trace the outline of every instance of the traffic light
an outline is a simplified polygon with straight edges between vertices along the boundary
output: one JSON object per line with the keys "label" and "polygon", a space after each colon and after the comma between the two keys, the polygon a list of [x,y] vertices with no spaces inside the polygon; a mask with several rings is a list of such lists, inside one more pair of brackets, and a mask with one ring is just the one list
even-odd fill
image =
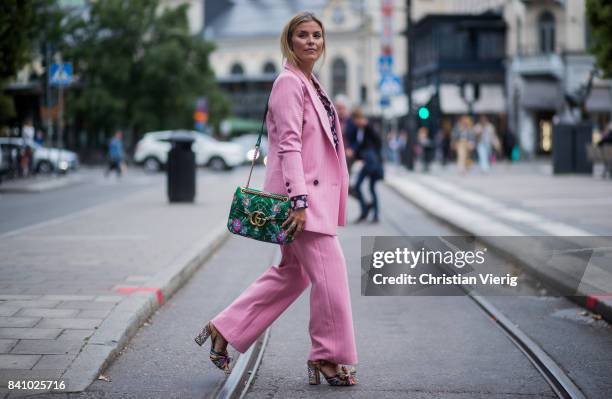
{"label": "traffic light", "polygon": [[425,106],[421,106],[418,111],[418,115],[421,120],[426,120],[429,118],[430,114],[429,108]]}

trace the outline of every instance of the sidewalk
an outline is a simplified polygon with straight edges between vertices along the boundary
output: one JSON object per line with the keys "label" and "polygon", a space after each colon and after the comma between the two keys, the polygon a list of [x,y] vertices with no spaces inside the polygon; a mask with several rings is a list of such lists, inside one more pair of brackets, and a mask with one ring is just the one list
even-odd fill
{"label": "sidewalk", "polygon": [[[244,182],[244,171],[239,170],[225,174],[206,174],[198,180],[196,204],[168,204],[165,185],[139,192],[117,201],[31,228],[0,236],[0,359],[0,397],[7,393],[7,380],[65,380],[69,391],[82,391],[93,381],[150,314],[181,286],[227,236],[225,224],[233,187]],[[221,186],[230,188],[212,190]]]}
{"label": "sidewalk", "polygon": [[[517,250],[501,246],[494,236],[526,236],[534,238],[533,245],[538,245],[539,236],[552,236],[567,237],[571,243],[573,237],[595,236],[601,247],[609,247],[612,234],[612,185],[610,181],[590,176],[569,175],[565,176],[552,176],[548,163],[496,164],[489,174],[482,174],[475,169],[466,175],[460,175],[453,165],[446,168],[436,167],[430,174],[411,172],[389,165],[386,184],[427,212],[466,233],[481,237],[489,245],[507,254],[516,254]],[[602,259],[591,260],[584,274],[559,267],[545,267],[541,264],[530,264],[524,265],[550,286],[569,292],[569,287],[578,287],[577,296],[574,300],[612,321],[612,263],[607,253]]]}
{"label": "sidewalk", "polygon": [[87,178],[83,171],[79,170],[80,171],[72,171],[63,175],[57,175],[53,174],[47,175],[39,175],[22,178],[17,178],[5,180],[3,179],[0,185],[0,193],[37,193],[61,188],[71,186],[85,182]]}

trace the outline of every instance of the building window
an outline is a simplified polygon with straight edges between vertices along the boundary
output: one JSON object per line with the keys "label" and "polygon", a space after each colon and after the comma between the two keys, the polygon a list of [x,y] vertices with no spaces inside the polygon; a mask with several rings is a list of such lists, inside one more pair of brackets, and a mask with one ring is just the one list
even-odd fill
{"label": "building window", "polygon": [[347,69],[346,62],[341,58],[336,58],[332,64],[332,96],[335,97],[340,94],[347,94]]}
{"label": "building window", "polygon": [[240,63],[236,63],[232,65],[230,72],[231,75],[236,76],[240,76],[244,75],[244,70],[241,64]]}
{"label": "building window", "polygon": [[263,74],[271,74],[273,75],[277,73],[276,68],[276,67],[273,62],[269,61],[267,62],[266,62],[263,68]]}
{"label": "building window", "polygon": [[555,50],[555,19],[552,13],[546,10],[539,18],[538,25],[539,32],[540,48],[540,53],[553,53]]}

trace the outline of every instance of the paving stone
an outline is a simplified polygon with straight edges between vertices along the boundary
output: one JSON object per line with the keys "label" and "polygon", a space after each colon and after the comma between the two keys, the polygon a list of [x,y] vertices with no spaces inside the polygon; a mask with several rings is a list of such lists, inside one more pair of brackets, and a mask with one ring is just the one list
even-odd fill
{"label": "paving stone", "polygon": [[81,310],[76,317],[79,318],[96,318],[103,319],[107,317],[110,313],[112,311],[108,310]]}
{"label": "paving stone", "polygon": [[64,301],[57,306],[58,309],[65,309],[98,310],[105,310],[112,309],[116,304],[111,302],[77,301]]}
{"label": "paving stone", "polygon": [[125,298],[124,296],[97,296],[94,300],[97,302],[110,302],[117,303],[121,301],[121,300]]}
{"label": "paving stone", "polygon": [[5,339],[0,339],[0,353],[8,353],[15,346],[18,341],[17,340]]}
{"label": "paving stone", "polygon": [[56,340],[80,340],[82,341],[90,337],[97,330],[91,329],[65,329]]}
{"label": "paving stone", "polygon": [[[22,380],[59,380],[63,372],[62,370],[29,370],[21,369],[23,370],[13,369],[0,369],[0,387],[6,388],[8,380],[14,380],[12,381]],[[20,355],[23,356],[30,356],[28,355]]]}
{"label": "paving stone", "polygon": [[64,370],[70,365],[75,358],[77,354],[67,354],[55,355],[43,355],[33,368],[33,370],[49,370],[60,369]]}
{"label": "paving stone", "polygon": [[56,318],[63,318],[75,316],[80,311],[77,309],[54,309],[32,308],[27,308],[22,310],[14,316],[23,317],[33,317]]}
{"label": "paving stone", "polygon": [[0,328],[0,338],[19,339],[54,339],[61,333],[62,329],[60,328],[37,328]]}
{"label": "paving stone", "polygon": [[28,295],[8,294],[0,294],[0,301],[9,300],[32,300],[39,299],[41,295]]}
{"label": "paving stone", "polygon": [[58,301],[36,300],[14,300],[16,301],[10,300],[12,301],[8,301],[2,302],[7,306],[17,308],[54,308],[61,303]]}
{"label": "paving stone", "polygon": [[0,369],[31,369],[41,357],[40,355],[24,355],[4,354],[0,354]]}
{"label": "paving stone", "polygon": [[0,327],[32,327],[36,325],[41,319],[40,317],[0,317]]}
{"label": "paving stone", "polygon": [[151,276],[146,276],[136,275],[132,275],[134,276],[129,276],[124,280],[127,282],[145,282],[151,279],[153,277]]}
{"label": "paving stone", "polygon": [[12,316],[17,313],[20,309],[21,308],[5,305],[0,305],[0,316]]}
{"label": "paving stone", "polygon": [[83,341],[69,340],[50,340],[22,340],[12,349],[11,354],[77,354],[83,344]]}
{"label": "paving stone", "polygon": [[45,295],[41,298],[44,300],[61,301],[89,301],[93,300],[96,296],[86,295]]}
{"label": "paving stone", "polygon": [[87,319],[69,318],[44,318],[36,327],[45,328],[58,328],[85,329],[89,329],[97,327],[101,324],[102,320],[97,318],[95,319],[91,318]]}

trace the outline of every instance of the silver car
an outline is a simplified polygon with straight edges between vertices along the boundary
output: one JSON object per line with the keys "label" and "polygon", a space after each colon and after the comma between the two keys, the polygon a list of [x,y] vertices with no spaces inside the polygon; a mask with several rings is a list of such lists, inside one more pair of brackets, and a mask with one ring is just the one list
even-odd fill
{"label": "silver car", "polygon": [[[49,173],[54,171],[65,172],[72,170],[76,170],[79,166],[79,159],[77,154],[69,150],[46,147],[36,143],[30,143],[33,151],[33,156],[32,165],[35,171],[41,173]],[[18,137],[0,137],[0,144],[4,157],[8,157],[15,158],[17,153],[26,146],[25,139]],[[6,159],[4,163],[8,162]]]}

